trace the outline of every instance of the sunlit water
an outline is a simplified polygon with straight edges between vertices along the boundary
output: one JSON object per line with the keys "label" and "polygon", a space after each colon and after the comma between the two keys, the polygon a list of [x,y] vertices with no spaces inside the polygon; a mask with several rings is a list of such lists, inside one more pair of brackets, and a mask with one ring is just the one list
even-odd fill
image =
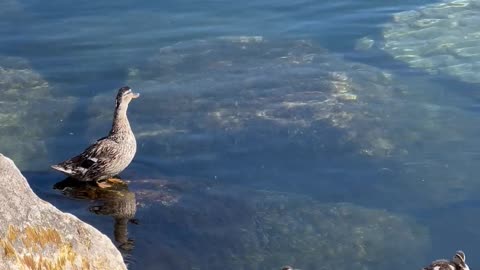
{"label": "sunlit water", "polygon": [[[480,203],[477,196],[480,162],[478,85],[464,83],[449,77],[429,74],[410,68],[378,50],[356,50],[357,39],[367,36],[380,40],[382,24],[390,21],[393,13],[414,8],[434,1],[163,1],[155,3],[122,0],[97,2],[6,0],[0,13],[0,55],[22,57],[49,85],[56,102],[48,107],[36,106],[27,113],[42,115],[57,112],[51,119],[43,119],[47,155],[35,156],[31,150],[19,165],[38,195],[61,209],[74,214],[111,237],[122,252],[131,269],[277,269],[287,263],[303,269],[320,269],[322,265],[335,265],[339,268],[388,269],[420,268],[434,258],[451,256],[456,249],[464,249],[471,267],[480,264],[477,247]],[[53,187],[63,176],[49,170],[49,165],[74,155],[109,130],[115,90],[126,83],[143,95],[130,105],[129,115],[138,143],[137,157],[121,176],[129,181],[129,187],[111,195],[82,190],[64,193]],[[137,208],[133,224],[113,210],[133,201]],[[97,205],[107,205],[103,215],[94,213]],[[120,193],[126,201],[111,199]]]}

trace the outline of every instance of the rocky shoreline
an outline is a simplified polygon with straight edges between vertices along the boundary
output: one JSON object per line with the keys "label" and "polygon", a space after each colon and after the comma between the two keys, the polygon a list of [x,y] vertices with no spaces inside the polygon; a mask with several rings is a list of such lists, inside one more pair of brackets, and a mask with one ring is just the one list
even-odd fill
{"label": "rocky shoreline", "polygon": [[0,207],[0,217],[3,222],[0,223],[0,251],[0,268],[5,270],[30,269],[127,269],[120,253],[108,237],[89,225],[70,214],[63,213],[51,204],[41,199],[34,194],[25,178],[10,159],[0,153],[0,204],[4,207]]}

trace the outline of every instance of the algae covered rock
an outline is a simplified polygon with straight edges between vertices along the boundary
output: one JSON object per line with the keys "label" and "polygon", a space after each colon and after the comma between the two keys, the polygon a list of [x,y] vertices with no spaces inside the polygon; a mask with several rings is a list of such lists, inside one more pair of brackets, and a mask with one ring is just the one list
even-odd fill
{"label": "algae covered rock", "polygon": [[46,142],[50,134],[59,124],[58,120],[62,119],[70,112],[69,105],[72,100],[64,100],[53,98],[51,91],[51,86],[37,72],[33,71],[26,61],[18,58],[8,57],[0,57],[0,151],[9,156],[23,169],[38,169],[45,166],[47,158],[47,151]]}
{"label": "algae covered rock", "polygon": [[126,269],[122,257],[117,249],[107,237],[89,225],[81,221],[72,215],[63,213],[53,206],[37,197],[30,188],[26,180],[11,160],[0,154],[0,205],[0,217],[2,221],[0,225],[0,268],[5,270],[30,269]]}
{"label": "algae covered rock", "polygon": [[419,68],[433,74],[446,74],[466,82],[480,82],[478,75],[480,68],[480,33],[476,27],[479,23],[480,1],[476,0],[449,0],[422,6],[417,9],[394,14],[391,22],[386,25],[383,31],[384,44],[380,47],[396,59],[405,62],[412,67]]}
{"label": "algae covered rock", "polygon": [[[127,258],[133,258],[128,269],[213,269],[251,270],[278,269],[281,265],[290,264],[302,269],[400,269],[422,264],[430,241],[428,231],[409,217],[377,209],[371,209],[348,203],[321,203],[306,196],[289,193],[262,191],[240,187],[178,179],[140,179],[128,181],[128,186],[115,186],[108,190],[86,185],[68,186],[56,184],[67,196],[87,200],[93,213],[113,216],[114,220],[114,237]],[[127,221],[135,217],[139,220],[139,225],[129,225],[130,232],[127,236]],[[123,221],[125,226],[119,226],[119,221]],[[126,232],[119,237],[119,232]]]}
{"label": "algae covered rock", "polygon": [[[140,157],[131,167],[132,171],[144,171],[144,164],[149,168],[148,178],[167,171],[173,174],[224,181],[249,181],[264,188],[308,193],[328,201],[344,200],[361,204],[378,203],[394,209],[439,206],[476,196],[478,167],[464,148],[477,149],[480,145],[476,139],[478,133],[476,112],[465,109],[468,102],[446,86],[434,85],[420,76],[406,80],[374,67],[348,61],[328,52],[311,42],[303,40],[269,40],[259,37],[229,37],[229,38],[183,42],[162,48],[144,63],[130,70],[129,86],[143,94],[131,107],[129,117],[138,142]],[[88,134],[96,138],[101,130],[107,132],[110,127],[114,104],[113,93],[95,97],[90,109]],[[451,196],[452,186],[456,187],[455,196]],[[293,185],[291,179],[301,182]]]}
{"label": "algae covered rock", "polygon": [[[370,209],[346,203],[323,204],[304,196],[285,193],[259,191],[230,187],[209,186],[204,188],[199,185],[186,188],[176,203],[168,205],[144,201],[138,215],[142,230],[137,231],[137,247],[145,246],[137,255],[138,269],[225,269],[225,265],[231,270],[244,269],[276,269],[285,264],[294,265],[300,269],[404,269],[423,263],[425,253],[429,246],[429,239],[427,230],[409,218],[382,210]],[[152,242],[156,244],[154,249],[147,248]],[[144,208],[148,214],[141,215]]]}
{"label": "algae covered rock", "polygon": [[[346,60],[326,51],[312,42],[301,40],[269,40],[259,37],[231,37],[227,38],[184,42],[161,48],[150,59],[130,70],[129,86],[142,93],[142,97],[130,108],[129,117],[138,142],[140,156],[130,169],[145,172],[143,165],[149,166],[148,178],[167,171],[180,175],[226,181],[248,181],[268,189],[286,190],[312,194],[326,200],[335,201],[341,198],[360,204],[379,203],[393,209],[427,207],[447,204],[475,196],[477,168],[465,148],[475,149],[479,148],[477,113],[466,108],[470,102],[449,89],[447,85],[434,84],[423,76],[403,78],[380,69]],[[114,104],[113,93],[95,97],[90,109],[88,134],[96,138],[100,129],[106,132],[110,128]],[[456,187],[456,196],[450,196],[452,184]],[[302,183],[293,185],[291,178]],[[341,183],[337,179],[348,179]]]}
{"label": "algae covered rock", "polygon": [[[134,131],[145,147],[144,154],[158,153],[160,149],[180,158],[205,157],[201,152],[206,149],[236,152],[250,151],[250,142],[254,139],[265,149],[285,147],[284,143],[312,149],[333,149],[383,157],[404,151],[396,143],[396,133],[389,134],[383,126],[388,125],[386,118],[399,108],[394,98],[402,94],[391,75],[373,67],[345,61],[307,40],[281,41],[267,40],[261,37],[229,37],[219,39],[191,41],[161,48],[146,63],[130,69],[128,85],[142,93],[142,106],[132,106],[130,117]],[[113,94],[96,97],[91,108],[91,131],[109,126],[113,109],[100,104],[113,104]],[[337,138],[326,146],[324,142],[333,137]],[[212,155],[205,158],[217,159],[221,157]]]}

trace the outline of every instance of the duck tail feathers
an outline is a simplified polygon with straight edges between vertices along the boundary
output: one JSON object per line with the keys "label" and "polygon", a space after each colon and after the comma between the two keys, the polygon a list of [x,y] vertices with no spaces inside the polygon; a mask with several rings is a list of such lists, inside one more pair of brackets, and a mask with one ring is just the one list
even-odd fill
{"label": "duck tail feathers", "polygon": [[64,173],[69,175],[73,174],[72,168],[69,168],[61,164],[55,164],[57,165],[52,165],[51,168],[53,168],[53,169]]}

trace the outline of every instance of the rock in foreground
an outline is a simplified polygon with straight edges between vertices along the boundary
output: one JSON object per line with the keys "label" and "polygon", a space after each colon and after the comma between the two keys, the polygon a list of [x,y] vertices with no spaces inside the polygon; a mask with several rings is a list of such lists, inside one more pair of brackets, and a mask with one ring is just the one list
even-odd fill
{"label": "rock in foreground", "polygon": [[63,213],[53,206],[37,197],[30,188],[26,180],[11,160],[0,154],[0,202],[1,206],[0,211],[0,262],[0,269],[107,269],[127,269],[120,253],[108,238],[89,225],[81,221],[72,215]]}

